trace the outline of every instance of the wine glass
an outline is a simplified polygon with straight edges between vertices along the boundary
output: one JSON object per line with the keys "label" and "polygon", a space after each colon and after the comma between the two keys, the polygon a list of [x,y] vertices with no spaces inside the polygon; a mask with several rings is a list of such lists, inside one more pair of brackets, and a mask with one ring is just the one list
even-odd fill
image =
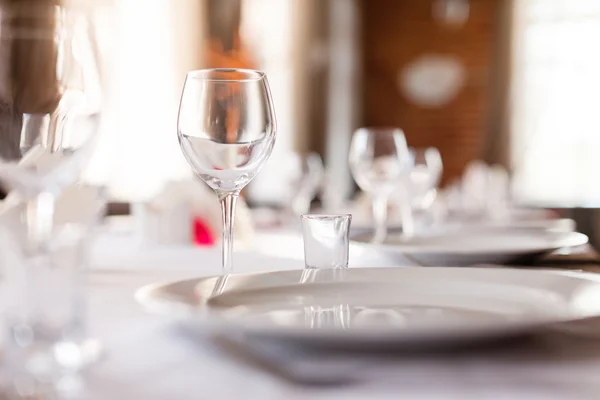
{"label": "wine glass", "polygon": [[291,182],[293,194],[291,198],[292,215],[299,216],[303,214],[307,214],[310,210],[311,203],[321,188],[324,175],[324,167],[323,162],[319,154],[315,153],[311,153],[306,156],[299,156],[299,161],[300,165],[298,169],[297,174]]}
{"label": "wine glass", "polygon": [[102,84],[98,61],[97,47],[92,21],[82,12],[63,6],[56,6],[55,2],[19,1],[0,5],[0,44],[2,72],[0,76],[0,181],[5,192],[15,190],[28,199],[44,192],[56,195],[66,186],[76,181],[90,155],[99,126],[102,103]]}
{"label": "wine glass", "polygon": [[409,190],[411,198],[412,207],[421,210],[427,209],[434,201],[437,193],[436,189],[440,181],[443,170],[442,158],[438,149],[433,147],[426,148],[411,148],[410,152],[413,159],[413,164],[408,175],[409,186]]}
{"label": "wine glass", "polygon": [[[83,269],[79,260],[70,266],[58,259],[64,249],[64,228],[56,225],[55,204],[64,189],[77,181],[95,146],[102,107],[102,83],[93,22],[83,11],[51,1],[31,1],[24,0],[0,3],[0,139],[0,189],[6,197],[3,211],[15,206],[14,211],[22,214],[15,224],[2,224],[3,233],[15,244],[9,249],[20,262],[3,263],[6,275],[16,278],[6,285],[21,287],[10,300],[16,308],[7,311],[6,316],[11,334],[7,342],[8,352],[17,354],[10,367],[24,369],[23,373],[34,377],[34,385],[40,382],[52,383],[58,373],[77,364],[74,360],[81,356],[76,350],[83,323],[81,294],[83,290],[81,276]],[[57,343],[70,344],[70,367],[64,364],[65,354],[56,347]],[[28,341],[23,341],[22,332],[27,332]]]}
{"label": "wine glass", "polygon": [[436,148],[431,147],[427,148],[409,148],[412,160],[412,164],[405,181],[401,184],[397,193],[397,197],[403,222],[403,235],[408,238],[415,235],[415,224],[422,225],[427,222],[430,213],[430,209],[434,203],[437,196],[437,188],[443,171],[441,155]]}
{"label": "wine glass", "polygon": [[276,139],[276,120],[269,86],[266,75],[259,71],[239,69],[208,69],[188,72],[186,78],[180,103],[178,121],[178,137],[183,154],[195,173],[215,191],[221,203],[223,223],[222,265],[224,274],[232,272],[233,230],[235,207],[240,191],[253,179],[270,156]]}
{"label": "wine glass", "polygon": [[351,144],[349,160],[352,175],[360,188],[371,195],[373,216],[375,227],[374,242],[383,242],[387,235],[387,210],[389,197],[395,190],[399,181],[401,181],[407,172],[410,165],[411,159],[403,131],[397,128],[361,128],[354,133]]}

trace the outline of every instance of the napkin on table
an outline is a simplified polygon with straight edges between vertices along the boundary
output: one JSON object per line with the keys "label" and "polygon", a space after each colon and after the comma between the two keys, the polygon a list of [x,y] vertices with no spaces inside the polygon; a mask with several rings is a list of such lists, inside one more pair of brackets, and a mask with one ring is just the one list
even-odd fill
{"label": "napkin on table", "polygon": [[[194,179],[168,182],[160,193],[148,202],[134,205],[134,216],[137,230],[146,245],[151,246],[161,245],[192,244],[192,230],[194,226],[194,221],[202,223],[205,229],[215,241],[219,241],[222,227],[220,204],[214,192],[204,184]],[[251,247],[254,231],[251,215],[245,200],[240,196],[237,202],[234,227],[234,236],[236,243],[236,248]]]}

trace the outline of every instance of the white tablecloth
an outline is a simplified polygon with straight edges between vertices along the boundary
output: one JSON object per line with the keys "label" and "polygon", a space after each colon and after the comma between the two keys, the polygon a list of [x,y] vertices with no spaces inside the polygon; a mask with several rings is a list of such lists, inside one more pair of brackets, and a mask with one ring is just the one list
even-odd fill
{"label": "white tablecloth", "polygon": [[[196,400],[201,399],[457,399],[600,399],[600,345],[593,341],[553,335],[494,349],[482,350],[467,353],[430,356],[380,356],[364,362],[365,380],[351,384],[328,387],[301,385],[249,365],[210,344],[208,340],[184,331],[167,317],[147,314],[131,297],[136,288],[151,283],[219,273],[220,256],[219,249],[174,248],[149,250],[136,249],[125,237],[102,237],[95,252],[90,293],[90,333],[102,341],[106,352],[105,358],[90,371],[86,399]],[[301,260],[278,258],[248,252],[235,254],[235,272],[302,268]]]}

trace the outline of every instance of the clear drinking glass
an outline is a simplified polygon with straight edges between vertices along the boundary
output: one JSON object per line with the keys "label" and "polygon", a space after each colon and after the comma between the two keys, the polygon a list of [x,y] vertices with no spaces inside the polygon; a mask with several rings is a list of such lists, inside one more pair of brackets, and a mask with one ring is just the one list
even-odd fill
{"label": "clear drinking glass", "polygon": [[349,250],[349,232],[351,220],[351,215],[346,214],[344,215],[302,215],[302,221],[304,245],[305,267],[311,269],[324,269],[347,268],[348,264]]}
{"label": "clear drinking glass", "polygon": [[178,137],[182,152],[195,173],[215,191],[221,203],[223,223],[223,243],[222,264],[224,273],[232,272],[233,228],[235,207],[240,191],[253,179],[270,156],[274,145],[277,131],[274,108],[266,75],[260,71],[237,69],[208,69],[192,71],[187,74],[180,103],[178,121]]}
{"label": "clear drinking glass", "polygon": [[374,242],[383,242],[387,235],[387,210],[389,197],[396,189],[398,184],[408,171],[411,162],[411,158],[403,131],[397,128],[362,128],[355,132],[352,140],[349,158],[350,167],[353,177],[360,188],[371,195],[375,228]]}
{"label": "clear drinking glass", "polygon": [[[4,347],[9,382],[6,388],[18,396],[35,398],[53,395],[72,395],[81,389],[81,370],[96,360],[99,354],[98,342],[86,338],[86,299],[85,278],[89,257],[89,232],[92,226],[68,223],[54,228],[50,247],[46,256],[46,261],[32,277],[22,276],[27,273],[27,251],[26,242],[15,240],[14,234],[8,235],[3,228],[1,237],[2,260],[5,296],[4,312],[8,327],[7,338]],[[33,284],[42,292],[32,293],[22,286]],[[38,298],[44,299],[45,303],[39,304]]]}

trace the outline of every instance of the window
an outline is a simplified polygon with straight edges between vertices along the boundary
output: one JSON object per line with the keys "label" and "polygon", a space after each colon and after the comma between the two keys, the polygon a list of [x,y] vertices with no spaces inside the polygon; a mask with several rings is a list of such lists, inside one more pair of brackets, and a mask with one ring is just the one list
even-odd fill
{"label": "window", "polygon": [[[201,58],[205,44],[203,32],[207,22],[203,2],[183,0],[155,0],[143,2],[139,0],[113,0],[110,5],[94,11],[106,65],[108,88],[107,105],[98,149],[84,176],[85,181],[105,185],[113,198],[126,201],[144,201],[157,194],[167,181],[192,177],[191,169],[184,160],[176,138],[176,120],[178,104],[185,73],[189,70],[202,67]],[[294,64],[291,56],[293,35],[292,0],[243,0],[242,35],[261,68],[268,73],[278,119],[278,141],[269,167],[253,183],[253,192],[256,198],[279,196],[278,189],[287,178],[279,175],[286,173],[273,165],[285,158],[292,149],[294,136],[293,89]]]}
{"label": "window", "polygon": [[261,172],[248,186],[247,195],[252,201],[260,203],[276,203],[286,199],[290,172],[289,167],[290,154],[294,149],[294,138],[297,133],[294,124],[294,79],[297,66],[293,64],[294,30],[296,21],[293,14],[293,2],[289,0],[243,0],[242,5],[242,13],[241,30],[243,39],[258,63],[258,67],[267,73],[274,103],[278,126],[277,143],[270,158]]}
{"label": "window", "polygon": [[129,201],[144,201],[158,193],[166,182],[191,176],[190,168],[184,160],[176,139],[176,120],[179,98],[186,71],[199,67],[197,62],[202,48],[202,10],[199,2],[162,0],[142,2],[138,0],[114,0],[111,4],[94,10],[94,14],[107,86],[105,96],[106,103],[97,150],[83,177],[85,181],[105,185],[114,199]]}
{"label": "window", "polygon": [[527,203],[560,206],[587,206],[600,204],[600,49],[597,42],[600,37],[600,0],[515,0],[513,85],[512,92],[511,155],[514,172],[514,192],[517,199]]}

